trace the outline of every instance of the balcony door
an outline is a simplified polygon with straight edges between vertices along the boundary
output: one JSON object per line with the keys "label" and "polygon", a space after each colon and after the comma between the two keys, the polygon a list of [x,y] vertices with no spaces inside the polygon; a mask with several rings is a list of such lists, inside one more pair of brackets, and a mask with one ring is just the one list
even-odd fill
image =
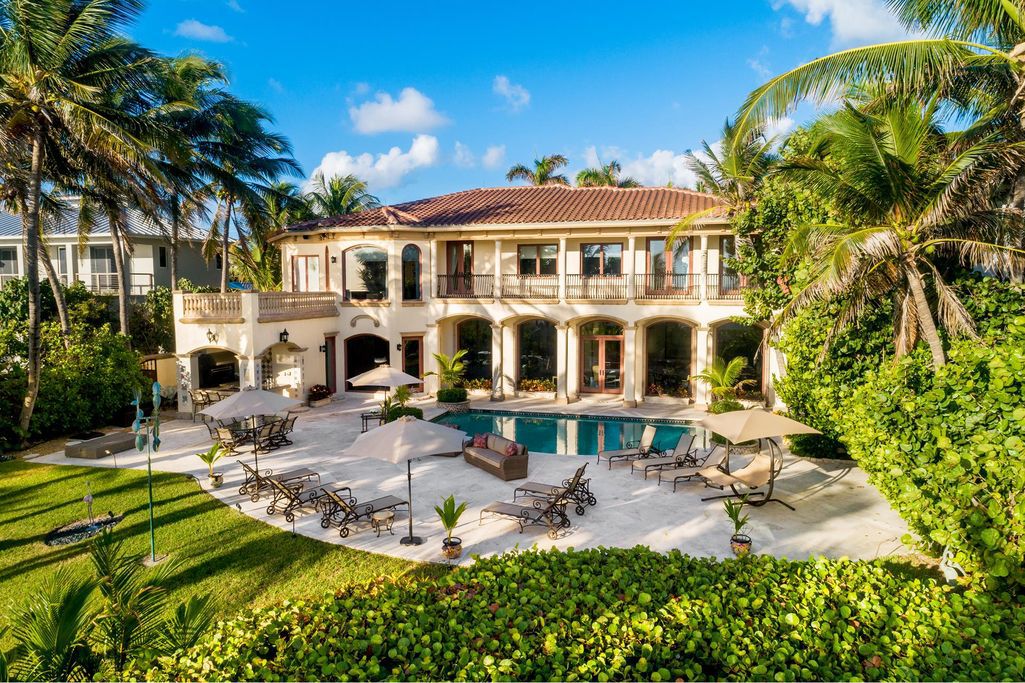
{"label": "balcony door", "polygon": [[624,343],[622,326],[608,321],[598,321],[583,325],[580,329],[581,379],[581,391],[587,393],[606,393],[617,394],[623,392],[623,357]]}
{"label": "balcony door", "polygon": [[446,245],[447,275],[443,291],[446,295],[471,295],[473,291],[473,243],[469,241],[448,241]]}
{"label": "balcony door", "polygon": [[680,291],[688,291],[691,286],[692,261],[690,245],[690,237],[677,241],[671,253],[667,251],[665,238],[650,238],[648,244],[648,272],[646,288],[649,292]]}

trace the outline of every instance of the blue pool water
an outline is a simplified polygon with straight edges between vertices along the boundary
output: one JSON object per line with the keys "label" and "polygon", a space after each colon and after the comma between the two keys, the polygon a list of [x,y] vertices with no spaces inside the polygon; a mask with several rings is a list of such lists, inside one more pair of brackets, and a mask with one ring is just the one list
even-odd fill
{"label": "blue pool water", "polygon": [[655,445],[662,449],[672,449],[685,431],[699,434],[696,445],[704,446],[704,430],[681,422],[598,416],[579,416],[479,410],[472,410],[466,413],[445,413],[432,421],[454,425],[469,435],[492,432],[526,445],[530,452],[582,455],[596,455],[599,451],[624,448],[628,442],[639,440],[645,424],[654,424],[657,428]]}

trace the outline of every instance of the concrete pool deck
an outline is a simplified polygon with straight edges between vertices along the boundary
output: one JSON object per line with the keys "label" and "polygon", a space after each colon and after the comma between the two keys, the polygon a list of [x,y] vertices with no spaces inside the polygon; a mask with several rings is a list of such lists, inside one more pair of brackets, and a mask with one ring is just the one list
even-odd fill
{"label": "concrete pool deck", "polygon": [[[560,538],[551,541],[540,527],[519,533],[515,522],[498,519],[478,524],[480,510],[493,501],[511,501],[516,482],[504,482],[464,462],[462,458],[426,457],[413,462],[414,532],[425,539],[423,546],[401,546],[398,540],[408,532],[408,514],[396,514],[394,535],[384,533],[379,539],[366,523],[344,540],[335,529],[322,529],[319,515],[311,511],[295,519],[294,532],[332,543],[413,560],[441,561],[440,546],[445,533],[432,508],[451,493],[470,504],[455,533],[463,539],[465,564],[472,554],[490,555],[518,548],[583,548],[645,545],[657,551],[679,550],[695,556],[728,557],[732,528],[720,501],[701,502],[701,497],[719,493],[696,483],[683,485],[673,494],[671,485],[658,485],[655,476],[631,475],[629,465],[597,466],[595,457],[531,453],[529,480],[559,484],[586,460],[592,490],[599,503],[580,517],[571,512],[572,527]],[[912,554],[899,540],[908,528],[878,492],[866,482],[866,475],[851,462],[797,458],[786,452],[775,496],[795,506],[796,512],[775,504],[748,509],[755,552],[798,559],[814,555],[863,559]],[[349,486],[360,501],[391,493],[406,499],[406,467],[344,452],[360,433],[360,413],[376,406],[377,401],[349,398],[302,413],[297,422],[292,445],[260,456],[261,468],[288,469],[306,466],[322,474],[322,483]],[[216,468],[226,475],[223,487],[211,491],[206,481],[206,467],[194,454],[209,449],[210,441],[205,425],[185,419],[162,422],[162,449],[153,456],[153,469],[196,476],[211,495],[259,520],[289,531],[293,528],[280,515],[266,515],[267,499],[255,504],[237,492],[244,475],[233,459],[223,458]],[[560,407],[540,399],[515,399],[497,403],[475,399],[474,408],[649,418],[700,419],[704,411],[669,405],[647,405],[637,408],[586,401]],[[58,452],[29,457],[35,462],[62,465],[115,467],[115,457],[86,462],[68,459]],[[146,455],[133,449],[116,455],[116,466],[145,469]],[[441,413],[430,400],[420,404],[429,419]],[[252,454],[244,452],[237,458],[252,464]]]}

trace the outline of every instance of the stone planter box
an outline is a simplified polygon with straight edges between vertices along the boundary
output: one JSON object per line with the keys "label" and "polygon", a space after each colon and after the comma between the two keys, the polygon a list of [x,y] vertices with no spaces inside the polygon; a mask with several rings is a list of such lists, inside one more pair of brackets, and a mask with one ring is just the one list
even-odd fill
{"label": "stone planter box", "polygon": [[321,399],[313,400],[312,399],[308,401],[309,408],[315,408],[327,405],[331,403],[331,397]]}
{"label": "stone planter box", "polygon": [[82,441],[68,441],[65,445],[65,456],[70,458],[97,459],[116,453],[122,452],[135,446],[135,435],[130,432],[116,432],[95,438]]}
{"label": "stone planter box", "polygon": [[438,401],[436,403],[437,407],[449,412],[460,413],[469,412],[470,402],[471,401],[467,400],[461,402],[449,403]]}

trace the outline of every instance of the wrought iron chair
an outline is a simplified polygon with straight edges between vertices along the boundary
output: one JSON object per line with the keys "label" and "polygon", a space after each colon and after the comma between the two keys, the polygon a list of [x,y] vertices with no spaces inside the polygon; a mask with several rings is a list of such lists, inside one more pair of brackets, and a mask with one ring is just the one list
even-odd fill
{"label": "wrought iron chair", "polygon": [[575,510],[578,515],[583,515],[587,506],[596,506],[597,500],[589,488],[590,478],[582,478],[587,465],[586,461],[575,473],[573,477],[564,480],[561,485],[552,485],[535,482],[527,482],[517,487],[514,491],[514,504],[518,497],[553,499],[565,494],[567,499],[576,505]]}

